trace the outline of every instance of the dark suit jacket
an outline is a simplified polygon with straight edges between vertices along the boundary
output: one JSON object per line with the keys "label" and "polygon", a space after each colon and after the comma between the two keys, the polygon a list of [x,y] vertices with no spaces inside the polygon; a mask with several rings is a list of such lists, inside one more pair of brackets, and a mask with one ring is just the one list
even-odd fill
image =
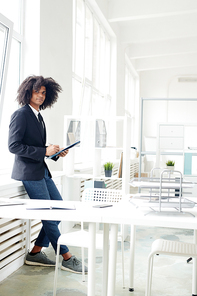
{"label": "dark suit jacket", "polygon": [[47,166],[44,160],[46,151],[46,130],[44,125],[44,136],[41,130],[41,127],[34,113],[29,105],[25,105],[17,110],[12,114],[9,129],[9,137],[8,144],[10,152],[15,154],[15,159],[12,174],[12,178],[18,180],[41,180],[44,176],[45,169]]}

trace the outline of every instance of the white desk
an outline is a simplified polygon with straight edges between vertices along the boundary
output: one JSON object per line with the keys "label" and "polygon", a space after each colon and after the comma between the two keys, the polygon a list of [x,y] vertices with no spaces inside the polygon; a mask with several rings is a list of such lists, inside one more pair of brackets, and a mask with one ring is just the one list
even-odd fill
{"label": "white desk", "polygon": [[[56,220],[65,221],[79,221],[88,222],[89,226],[90,238],[91,238],[90,243],[88,255],[89,258],[88,263],[88,296],[95,296],[95,243],[96,223],[102,223],[102,209],[93,208],[91,203],[74,202],[62,201],[50,201],[21,199],[18,201],[24,202],[24,205],[6,206],[0,206],[0,217],[3,218],[28,219]],[[76,208],[75,210],[58,210],[34,209],[39,207],[40,208],[44,207],[44,208],[52,206],[55,207],[73,207],[74,204]],[[6,199],[0,199],[2,200],[9,201]],[[26,209],[32,207],[33,209]],[[14,202],[15,200],[11,200]]]}
{"label": "white desk", "polygon": [[[106,225],[111,224],[111,237],[109,261],[108,284],[107,281],[102,286],[108,285],[107,291],[104,291],[103,295],[114,296],[115,294],[116,270],[117,240],[118,224],[126,224],[131,225],[130,254],[130,290],[134,289],[134,258],[135,236],[135,225],[146,226],[151,226],[187,229],[194,229],[196,234],[197,228],[197,208],[189,209],[186,211],[193,213],[195,217],[188,215],[174,215],[162,213],[144,215],[144,212],[135,209],[133,205],[127,202],[120,202],[112,207],[104,208],[93,208],[91,203],[74,202],[76,209],[77,210],[26,210],[27,205],[7,206],[0,207],[0,217],[5,218],[37,219],[48,220],[77,221],[89,222],[89,229],[91,238],[88,256],[89,256],[88,265],[88,296],[95,296],[95,240],[96,222],[105,224]],[[196,260],[193,260],[193,281],[192,294],[197,296]],[[49,206],[72,206],[73,202],[57,201],[44,201],[46,206],[47,202]],[[28,203],[28,206],[33,206],[43,203],[43,201],[33,200],[23,200]],[[108,227],[104,227],[104,233],[108,238]],[[194,242],[197,243],[197,236],[195,236]],[[106,252],[108,243],[105,246],[104,252]]]}
{"label": "white desk", "polygon": [[[195,234],[194,237],[194,242],[197,243],[197,208],[188,209],[184,212],[189,212],[196,216],[194,217],[188,214],[177,214],[177,211],[173,216],[172,213],[167,214],[163,212],[157,213],[150,213],[150,209],[146,209],[143,213],[141,210],[137,210],[131,203],[124,201],[126,202],[120,202],[115,206],[111,208],[107,208],[103,211],[102,216],[102,223],[112,223],[111,228],[111,238],[114,240],[110,242],[111,245],[116,246],[118,224],[127,224],[131,225],[130,250],[130,260],[129,283],[130,291],[134,291],[134,266],[135,234],[135,226],[152,226],[172,228],[189,229],[193,229]],[[116,262],[116,250],[111,250],[110,246],[108,285],[108,296],[115,296],[115,291],[116,273],[114,267],[114,262]],[[197,268],[195,259],[193,259],[193,278],[192,295],[197,295]],[[149,213],[148,216],[144,214]]]}

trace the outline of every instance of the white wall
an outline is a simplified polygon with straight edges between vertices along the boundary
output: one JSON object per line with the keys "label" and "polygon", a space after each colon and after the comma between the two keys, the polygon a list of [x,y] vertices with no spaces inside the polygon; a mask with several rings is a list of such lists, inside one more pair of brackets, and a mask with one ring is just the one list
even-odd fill
{"label": "white wall", "polygon": [[[47,127],[48,143],[59,144],[62,148],[63,144],[64,132],[63,126],[64,116],[72,114],[72,8],[73,0],[41,0],[30,1],[25,0],[28,11],[26,18],[32,19],[32,21],[35,25],[35,31],[25,26],[26,33],[26,41],[25,45],[29,52],[25,58],[24,77],[31,74],[42,75],[46,77],[52,76],[62,87],[63,91],[59,96],[58,102],[51,109],[47,109],[42,112]],[[117,24],[109,24],[105,18],[108,14],[108,8],[107,1],[103,0],[90,0],[90,5],[92,5],[95,12],[98,13],[112,37],[114,46],[112,64],[113,68],[112,75],[111,91],[116,107],[115,111],[113,105],[113,111],[117,115],[124,115],[125,109],[125,55],[126,45],[120,42],[121,37],[121,33]],[[57,163],[49,162],[49,167],[54,170],[62,170],[63,166],[61,159]]]}
{"label": "white wall", "polygon": [[[182,83],[178,82],[178,77],[196,77],[197,70],[196,67],[191,67],[182,69],[180,68],[150,71],[145,71],[140,73],[140,97],[147,98],[197,98],[197,83]],[[197,123],[196,111],[197,109],[197,102],[185,101],[187,102],[177,102],[155,101],[153,100],[144,102],[143,125],[143,134],[146,138],[143,137],[143,145],[142,150],[144,150],[145,138],[150,147],[145,149],[155,151],[156,147],[157,123],[166,122],[189,123]],[[146,157],[148,161],[153,160],[153,157]],[[145,166],[145,171],[148,170],[148,166]]]}
{"label": "white wall", "polygon": [[[172,92],[170,93],[171,88],[172,90],[172,85],[175,77],[180,76],[196,76],[197,74],[197,67],[189,67],[187,68],[176,68],[160,70],[146,71],[140,73],[140,97],[171,97]],[[177,85],[176,90],[177,91],[173,91],[173,97],[176,97],[181,94]],[[184,92],[184,96],[188,96],[186,92]],[[197,93],[193,93],[197,98]]]}
{"label": "white wall", "polygon": [[[43,111],[43,115],[47,126],[48,141],[49,143],[58,144],[63,148],[64,128],[64,115],[72,114],[72,0],[68,0],[64,1],[60,0],[42,0],[40,7],[40,74],[46,77],[52,77],[60,84],[63,90],[54,106],[50,109]],[[50,168],[54,170],[62,170],[62,158],[57,163],[49,162]]]}
{"label": "white wall", "polygon": [[[163,70],[147,71],[141,72],[140,77],[140,97],[143,98],[197,98],[197,83],[183,83],[177,82],[177,77],[196,77],[197,72],[195,67],[191,68],[179,69],[180,68]],[[155,118],[159,122],[172,120],[172,115],[173,111],[172,107],[170,110],[169,104],[165,102],[159,102],[149,101],[145,103],[144,118],[144,132],[146,136],[156,136],[156,131]],[[197,119],[194,112],[193,116],[189,116],[190,122],[197,122]],[[179,118],[180,122],[186,120],[184,114],[185,109],[185,105],[183,105],[183,110],[182,117]],[[190,101],[186,106],[188,107],[192,105]],[[178,117],[175,119],[178,120]]]}
{"label": "white wall", "polygon": [[24,3],[24,27],[23,25],[24,37],[23,47],[22,49],[24,54],[23,55],[22,71],[21,76],[22,76],[22,80],[28,76],[31,75],[39,75],[40,71],[40,17],[39,19],[40,13],[40,0],[36,0],[32,1],[25,0]]}

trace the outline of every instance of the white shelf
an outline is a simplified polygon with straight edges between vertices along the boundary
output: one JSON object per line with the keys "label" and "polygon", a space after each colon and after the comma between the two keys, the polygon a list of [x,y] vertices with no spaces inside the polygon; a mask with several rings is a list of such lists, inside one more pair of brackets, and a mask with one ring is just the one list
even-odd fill
{"label": "white shelf", "polygon": [[[168,152],[162,151],[161,150],[160,155],[183,155],[183,152],[177,151],[178,152],[172,151]],[[154,151],[145,151],[141,152],[141,155],[156,155],[156,152]]]}
{"label": "white shelf", "polygon": [[73,175],[69,175],[66,177],[72,178],[87,179],[102,180],[122,180],[122,178],[119,178],[115,176],[107,177],[106,177],[103,175],[97,176],[93,176],[93,174],[71,174]]}
{"label": "white shelf", "polygon": [[86,179],[92,179],[93,177],[93,175],[92,174],[88,174],[78,173],[80,174],[75,174],[67,175],[67,177],[71,178]]}
{"label": "white shelf", "polygon": [[92,177],[95,179],[101,180],[99,179],[106,180],[122,180],[122,178],[119,178],[115,176],[107,177],[103,176],[105,175],[99,175],[101,176]]}
{"label": "white shelf", "polygon": [[[65,116],[64,128],[65,130],[65,141],[67,138],[67,132],[69,127],[70,121],[80,121],[80,135],[81,143],[79,148],[82,153],[86,146],[87,143],[88,149],[89,156],[86,152],[86,158],[92,162],[92,164],[88,163],[85,167],[80,164],[75,165],[75,160],[76,156],[73,150],[69,158],[65,158],[64,163],[64,168],[68,181],[68,188],[66,194],[70,194],[72,196],[77,191],[82,191],[77,189],[82,185],[80,179],[103,180],[101,181],[107,180],[105,184],[110,183],[109,180],[113,181],[117,180],[122,181],[121,188],[125,193],[129,193],[130,165],[130,159],[131,145],[130,141],[131,129],[131,118],[127,116],[113,116],[105,118],[96,118],[92,116],[83,117]],[[120,160],[117,155],[123,153],[123,163],[122,178],[118,178],[117,176],[107,177],[104,176],[102,168],[102,164],[107,161],[116,162],[119,164]],[[96,137],[98,133],[96,122],[99,120],[104,120],[107,131],[107,142],[108,146],[104,147],[95,147]],[[116,131],[115,126],[120,132],[120,139],[116,140],[115,133]],[[81,153],[77,150],[80,162]],[[104,132],[101,128],[99,135]],[[118,143],[118,147],[116,146],[116,142]]]}

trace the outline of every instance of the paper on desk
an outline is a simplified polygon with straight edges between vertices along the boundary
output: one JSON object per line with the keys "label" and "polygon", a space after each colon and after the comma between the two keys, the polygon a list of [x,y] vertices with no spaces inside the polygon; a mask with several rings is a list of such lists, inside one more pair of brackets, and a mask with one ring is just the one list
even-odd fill
{"label": "paper on desk", "polygon": [[27,210],[76,210],[76,208],[74,207],[63,207],[51,206],[47,206],[39,207],[41,206],[36,207],[32,206],[33,207],[26,207]]}

